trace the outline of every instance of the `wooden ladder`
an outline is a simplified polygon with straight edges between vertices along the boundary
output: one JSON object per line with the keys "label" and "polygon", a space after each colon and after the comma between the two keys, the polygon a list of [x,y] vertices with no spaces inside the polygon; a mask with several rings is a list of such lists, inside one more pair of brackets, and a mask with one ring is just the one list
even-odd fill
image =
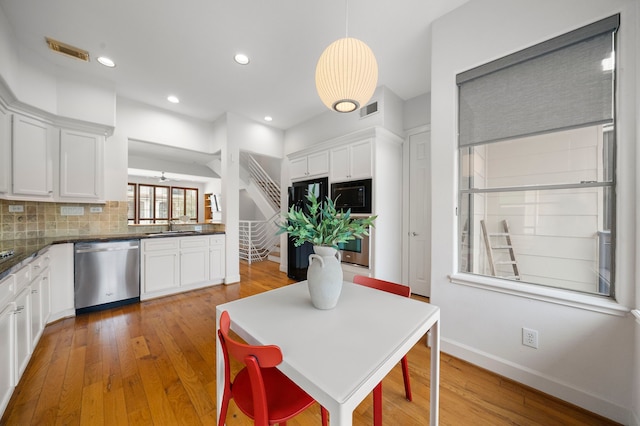
{"label": "wooden ladder", "polygon": [[[514,275],[502,276],[499,277],[509,279],[520,280],[520,275],[512,244],[508,222],[506,219],[502,221],[503,232],[495,233],[488,233],[484,220],[480,221],[489,263],[491,275],[497,276],[498,269],[497,265],[511,265]],[[506,251],[509,256],[509,260],[497,260],[495,251]]]}

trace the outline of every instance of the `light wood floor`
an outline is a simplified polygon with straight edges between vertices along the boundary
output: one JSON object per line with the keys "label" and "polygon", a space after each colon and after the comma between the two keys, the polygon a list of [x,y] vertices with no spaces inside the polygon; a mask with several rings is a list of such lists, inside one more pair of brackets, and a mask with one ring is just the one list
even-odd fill
{"label": "light wood floor", "polygon": [[[215,339],[215,308],[217,304],[269,290],[292,282],[271,261],[251,265],[241,264],[242,283],[226,286],[218,286],[102,312],[87,314],[57,322],[47,327],[0,423],[4,425],[215,425],[216,408]],[[609,425],[614,423],[442,353],[440,418],[443,425]],[[408,353],[414,402],[404,400],[401,369],[397,366],[384,381],[384,423],[399,425],[427,424],[429,400],[429,350],[421,341]],[[372,425],[372,397],[368,396],[354,412],[354,425]],[[290,425],[320,425],[319,406],[315,405],[291,421]],[[231,403],[227,425],[247,425],[252,423]]]}

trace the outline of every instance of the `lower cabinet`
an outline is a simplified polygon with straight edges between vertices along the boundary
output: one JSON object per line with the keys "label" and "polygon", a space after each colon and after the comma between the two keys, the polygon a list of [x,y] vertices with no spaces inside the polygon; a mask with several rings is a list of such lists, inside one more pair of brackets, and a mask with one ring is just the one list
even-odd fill
{"label": "lower cabinet", "polygon": [[180,286],[188,286],[208,281],[209,277],[209,248],[208,237],[189,237],[185,238],[181,238],[180,245]]}
{"label": "lower cabinet", "polygon": [[18,295],[15,300],[15,333],[15,376],[17,382],[22,375],[28,363],[31,351],[31,347],[32,343],[30,333],[31,335],[30,288],[28,285]]}
{"label": "lower cabinet", "polygon": [[0,346],[0,417],[4,411],[12,394],[15,385],[14,374],[14,363],[15,345],[14,332],[15,306],[11,302],[0,311],[0,342],[4,342]]}
{"label": "lower cabinet", "polygon": [[146,240],[142,241],[142,254],[141,283],[142,281],[141,293],[146,294],[160,292],[179,287],[179,243],[178,238],[158,238],[160,239]]}
{"label": "lower cabinet", "polygon": [[34,349],[41,336],[50,314],[49,270],[46,269],[32,281],[30,288],[31,288],[31,293],[30,297],[31,301],[31,313],[30,317],[31,323],[31,337],[32,343],[31,348]]}
{"label": "lower cabinet", "polygon": [[141,299],[143,300],[186,291],[211,285],[222,283],[224,279],[224,235],[209,236],[172,237],[145,239],[141,241],[142,252],[141,261]]}
{"label": "lower cabinet", "polygon": [[225,275],[225,235],[217,235],[209,237],[209,276],[210,280],[218,282],[223,282]]}
{"label": "lower cabinet", "polygon": [[[51,284],[52,274],[50,267],[54,267],[55,262],[52,262],[52,253],[55,253],[55,245],[40,254],[28,264],[0,281],[0,418],[4,412],[15,387],[20,380],[29,362],[31,355],[37,344],[47,323],[52,316]],[[61,280],[59,284],[67,284],[55,287],[55,294],[73,294],[73,285],[72,280]],[[73,250],[67,250],[57,259],[63,265],[72,260]],[[65,308],[59,315],[67,316],[68,312]],[[59,248],[63,246],[73,246],[70,244],[62,244]],[[58,278],[63,276],[57,272]]]}

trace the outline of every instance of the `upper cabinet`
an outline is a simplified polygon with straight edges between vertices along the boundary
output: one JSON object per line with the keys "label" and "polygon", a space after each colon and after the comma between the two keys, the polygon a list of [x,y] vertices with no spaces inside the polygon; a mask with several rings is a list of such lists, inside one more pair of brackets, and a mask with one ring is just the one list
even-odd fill
{"label": "upper cabinet", "polygon": [[68,129],[60,129],[45,120],[13,114],[11,121],[9,113],[0,110],[0,198],[20,200],[78,202],[97,203],[104,201],[104,145],[105,139],[102,134]]}
{"label": "upper cabinet", "polygon": [[49,198],[53,197],[52,159],[49,137],[50,129],[48,125],[40,121],[14,114],[13,118],[12,151],[12,193],[16,195],[31,196],[37,199]]}
{"label": "upper cabinet", "polygon": [[326,175],[329,173],[329,155],[328,151],[322,151],[298,158],[292,159],[290,162],[290,176],[292,180],[297,180],[309,178],[317,176]]}
{"label": "upper cabinet", "polygon": [[331,149],[331,171],[330,176],[332,181],[354,180],[372,177],[372,144],[370,139],[365,140]]}
{"label": "upper cabinet", "polygon": [[11,140],[11,134],[10,115],[0,108],[0,193],[9,193],[11,164],[10,146]]}
{"label": "upper cabinet", "polygon": [[60,198],[102,199],[103,189],[103,137],[98,135],[68,130],[61,130],[60,135]]}

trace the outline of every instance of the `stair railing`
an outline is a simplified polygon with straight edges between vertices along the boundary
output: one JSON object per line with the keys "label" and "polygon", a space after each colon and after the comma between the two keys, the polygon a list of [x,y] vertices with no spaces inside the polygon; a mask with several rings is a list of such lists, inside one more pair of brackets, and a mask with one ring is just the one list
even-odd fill
{"label": "stair railing", "polygon": [[245,220],[239,221],[239,258],[245,260],[250,264],[253,262],[265,260],[278,244],[280,239],[279,235],[276,235],[280,218],[280,213],[278,212],[269,219],[261,221]]}
{"label": "stair railing", "polygon": [[252,155],[246,152],[242,152],[241,156],[246,162],[250,177],[254,182],[262,191],[271,205],[276,211],[280,211],[280,186],[268,175],[264,169]]}

